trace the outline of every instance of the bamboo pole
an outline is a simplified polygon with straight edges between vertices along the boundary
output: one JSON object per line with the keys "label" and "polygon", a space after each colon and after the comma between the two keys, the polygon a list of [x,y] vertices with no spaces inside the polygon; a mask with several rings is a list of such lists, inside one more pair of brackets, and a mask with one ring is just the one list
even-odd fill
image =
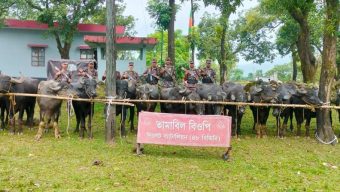
{"label": "bamboo pole", "polygon": [[340,109],[340,106],[329,105],[315,106],[311,105],[291,104],[284,104],[262,103],[256,103],[238,102],[216,101],[204,101],[182,100],[152,100],[130,99],[104,99],[100,98],[94,99],[90,99],[76,98],[68,97],[54,96],[37,94],[15,93],[0,93],[0,95],[15,96],[43,97],[67,100],[71,99],[73,100],[89,102],[93,102],[110,103],[114,105],[124,105],[133,106],[135,105],[131,103],[143,103],[141,102],[149,103],[147,102],[154,103],[168,103],[187,104],[191,103],[198,104],[218,104],[225,105],[248,106],[257,106],[262,107],[260,106],[271,107],[283,107],[302,108],[306,108],[311,109],[320,108],[327,109],[325,108],[332,109]]}
{"label": "bamboo pole", "polygon": [[57,99],[66,100],[82,101],[87,102],[92,102],[109,103],[115,105],[121,105],[134,106],[134,104],[130,103],[129,104],[130,100],[126,99],[120,100],[119,101],[114,99],[94,99],[96,98],[89,99],[81,98],[69,97],[59,96],[47,95],[37,94],[19,93],[0,93],[0,95],[11,96],[19,96],[36,97],[40,97]]}

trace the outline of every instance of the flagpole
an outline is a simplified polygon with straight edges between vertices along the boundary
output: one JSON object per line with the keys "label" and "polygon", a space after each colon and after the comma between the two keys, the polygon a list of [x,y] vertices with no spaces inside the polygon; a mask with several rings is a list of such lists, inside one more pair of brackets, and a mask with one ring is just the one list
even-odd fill
{"label": "flagpole", "polygon": [[191,2],[191,11],[189,21],[190,42],[191,56],[191,60],[194,61],[195,57],[195,46],[193,42],[193,32],[192,28],[194,25],[194,10],[193,5],[194,7],[193,2],[194,0],[189,1]]}

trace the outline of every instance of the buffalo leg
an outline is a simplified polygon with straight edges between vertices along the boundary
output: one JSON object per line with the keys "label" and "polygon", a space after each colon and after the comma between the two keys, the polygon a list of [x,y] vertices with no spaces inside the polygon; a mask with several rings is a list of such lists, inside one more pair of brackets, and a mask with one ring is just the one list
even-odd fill
{"label": "buffalo leg", "polygon": [[36,140],[38,140],[42,137],[43,131],[45,127],[45,124],[47,124],[43,121],[42,120],[39,124],[38,132],[37,133],[35,137]]}
{"label": "buffalo leg", "polygon": [[121,122],[121,135],[124,137],[126,137],[125,123],[127,114],[125,113],[127,113],[126,106],[122,106]]}
{"label": "buffalo leg", "polygon": [[4,122],[5,118],[5,108],[0,107],[2,108],[0,108],[1,110],[0,118],[1,122],[1,126],[0,129],[3,130],[5,129],[5,120]]}
{"label": "buffalo leg", "polygon": [[79,136],[80,138],[84,138],[85,126],[85,119],[83,115],[83,114],[79,116],[81,116],[80,121],[80,125]]}
{"label": "buffalo leg", "polygon": [[238,114],[237,117],[236,125],[237,129],[236,133],[238,134],[236,135],[241,135],[241,122],[243,115],[244,114]]}
{"label": "buffalo leg", "polygon": [[93,138],[92,127],[92,114],[90,114],[88,118],[88,138],[91,139]]}
{"label": "buffalo leg", "polygon": [[304,114],[303,109],[295,109],[295,116],[297,124],[297,136],[301,136],[301,124],[303,123],[304,119],[303,115],[304,117]]}
{"label": "buffalo leg", "polygon": [[10,133],[13,134],[15,133],[15,123],[16,125],[15,120],[15,116],[10,114]]}
{"label": "buffalo leg", "polygon": [[19,111],[18,124],[18,134],[22,134],[23,132],[23,126],[22,128],[23,124],[23,120],[24,112],[25,111],[22,107]]}
{"label": "buffalo leg", "polygon": [[54,120],[53,126],[55,134],[55,138],[57,139],[61,138],[59,127],[58,128],[58,123],[55,121]]}
{"label": "buffalo leg", "polygon": [[130,131],[133,132],[134,130],[134,120],[135,110],[134,106],[131,106],[130,109]]}

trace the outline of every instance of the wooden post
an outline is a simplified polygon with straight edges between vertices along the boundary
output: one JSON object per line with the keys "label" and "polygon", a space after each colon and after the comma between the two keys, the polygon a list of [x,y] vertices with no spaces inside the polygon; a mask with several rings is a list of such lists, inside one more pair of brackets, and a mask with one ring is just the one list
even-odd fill
{"label": "wooden post", "polygon": [[[116,67],[115,54],[114,56],[116,46],[115,45],[115,9],[115,0],[106,0],[107,15],[106,28],[106,84],[106,97],[113,98],[116,94]],[[114,133],[116,121],[116,109],[115,105],[108,105],[107,110],[109,110],[108,116],[106,119],[106,125],[105,123],[106,130],[105,135],[105,139],[107,143],[114,143]]]}

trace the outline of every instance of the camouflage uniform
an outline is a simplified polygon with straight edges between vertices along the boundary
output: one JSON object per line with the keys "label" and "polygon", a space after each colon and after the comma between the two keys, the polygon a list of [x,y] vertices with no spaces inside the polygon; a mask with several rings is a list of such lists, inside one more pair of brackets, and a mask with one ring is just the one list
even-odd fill
{"label": "camouflage uniform", "polygon": [[167,88],[172,87],[174,87],[175,86],[176,74],[175,68],[172,66],[166,66],[162,69],[162,73],[161,76],[163,80],[163,84],[162,86]]}
{"label": "camouflage uniform", "polygon": [[59,82],[67,82],[67,83],[71,82],[71,75],[69,71],[65,71],[60,74],[55,76],[55,80]]}
{"label": "camouflage uniform", "polygon": [[[136,72],[132,70],[133,71],[127,70],[129,71],[125,71],[122,76],[122,79],[133,80],[137,81],[139,77],[137,72]],[[128,77],[125,77],[126,76]]]}
{"label": "camouflage uniform", "polygon": [[85,75],[84,77],[87,78],[89,77],[85,74],[87,74],[91,76],[95,79],[99,78],[98,77],[98,73],[97,70],[93,68],[93,69],[86,68],[84,71]]}
{"label": "camouflage uniform", "polygon": [[186,71],[184,79],[187,83],[187,87],[190,89],[195,88],[197,83],[198,83],[199,73],[198,69],[190,68]]}
{"label": "camouflage uniform", "polygon": [[202,83],[214,83],[215,81],[216,73],[212,68],[208,68],[206,67],[201,70]]}
{"label": "camouflage uniform", "polygon": [[158,80],[160,80],[153,76],[154,75],[155,75],[159,77],[160,75],[160,68],[158,67],[151,67],[147,69],[143,74],[147,74],[148,75],[146,79],[146,82],[152,85],[154,85],[158,84]]}

